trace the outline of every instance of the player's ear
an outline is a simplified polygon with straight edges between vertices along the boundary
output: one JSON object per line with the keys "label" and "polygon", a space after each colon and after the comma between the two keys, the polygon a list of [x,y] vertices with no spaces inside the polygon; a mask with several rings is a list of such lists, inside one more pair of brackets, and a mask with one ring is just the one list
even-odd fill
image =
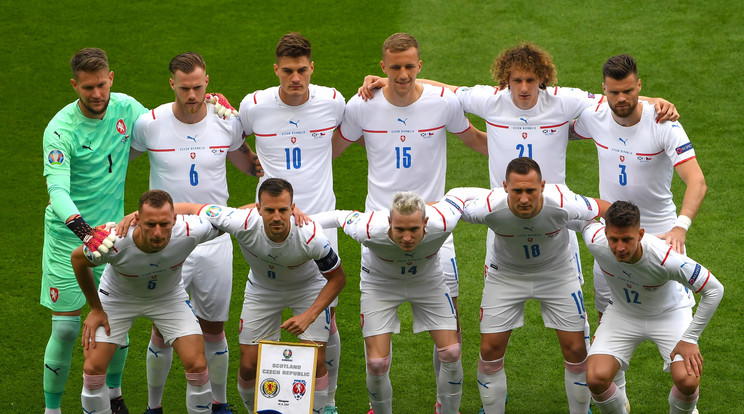
{"label": "player's ear", "polygon": [[209,82],[209,75],[205,75],[205,86],[208,86]]}
{"label": "player's ear", "polygon": [[75,78],[71,78],[70,81],[71,86],[76,90],[77,82]]}
{"label": "player's ear", "polygon": [[546,181],[544,180],[542,180],[541,183],[541,192],[545,191],[544,190],[545,185]]}
{"label": "player's ear", "polygon": [[311,61],[310,64],[310,73],[311,75],[314,71],[314,61]]}
{"label": "player's ear", "polygon": [[502,182],[503,188],[506,193],[508,193],[507,182],[508,181],[504,180]]}
{"label": "player's ear", "polygon": [[175,82],[173,78],[169,78],[169,83],[171,88],[175,91]]}
{"label": "player's ear", "polygon": [[637,82],[638,87],[639,91],[640,91],[642,87],[642,83],[640,77]]}
{"label": "player's ear", "polygon": [[645,233],[645,229],[644,228],[640,228],[639,231],[639,236],[638,240],[640,241],[643,237]]}
{"label": "player's ear", "polygon": [[602,82],[602,85],[603,93],[606,97],[607,94],[607,91],[605,82]]}
{"label": "player's ear", "polygon": [[115,72],[111,71],[109,73],[109,80],[111,84],[112,85],[108,85],[110,86],[113,85],[114,77],[114,73]]}
{"label": "player's ear", "polygon": [[385,60],[381,60],[380,62],[380,66],[383,73],[386,73],[386,67],[384,61]]}
{"label": "player's ear", "polygon": [[279,73],[279,68],[278,64],[274,63],[276,64],[273,64],[273,68],[276,75],[279,76],[278,71]]}

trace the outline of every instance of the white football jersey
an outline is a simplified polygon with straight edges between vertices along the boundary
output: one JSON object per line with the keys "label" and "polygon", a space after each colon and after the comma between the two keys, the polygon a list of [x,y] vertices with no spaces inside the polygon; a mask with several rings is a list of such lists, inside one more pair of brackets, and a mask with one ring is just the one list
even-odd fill
{"label": "white football jersey", "polygon": [[288,238],[281,243],[277,243],[269,239],[264,228],[262,219],[257,209],[238,209],[214,205],[205,205],[200,210],[200,216],[218,228],[234,236],[238,242],[245,259],[250,266],[249,283],[268,289],[278,290],[303,288],[317,283],[325,284],[326,280],[321,273],[329,273],[339,267],[341,262],[329,243],[320,226],[313,222],[306,224],[302,227],[297,226],[292,222]]}
{"label": "white football jersey", "polygon": [[672,228],[677,217],[671,189],[674,167],[695,157],[695,152],[682,126],[677,122],[655,123],[656,112],[653,105],[640,100],[638,104],[644,106],[640,122],[630,127],[622,127],[612,117],[612,112],[608,104],[604,103],[597,108],[589,108],[582,113],[575,125],[575,132],[583,137],[594,140],[597,148],[600,174],[599,193],[601,198],[610,202],[618,200],[631,201],[639,207],[641,214],[641,225],[652,234],[664,234]]}
{"label": "white football jersey", "polygon": [[507,202],[507,193],[501,188],[496,188],[467,204],[462,216],[463,221],[479,224],[485,224],[495,233],[494,242],[488,248],[489,265],[512,274],[520,275],[555,271],[556,276],[575,279],[576,271],[572,252],[569,246],[569,235],[565,226],[569,220],[580,219],[587,220],[596,218],[599,213],[599,208],[595,199],[575,194],[564,185],[546,185],[543,194],[543,205],[541,210],[535,217],[528,219],[518,218],[509,208]]}
{"label": "white football jersey", "polygon": [[132,237],[135,227],[131,228],[125,237],[117,240],[114,248],[97,258],[92,258],[86,248],[86,255],[91,262],[96,265],[107,263],[100,281],[101,294],[108,292],[115,292],[133,296],[140,299],[145,298],[156,299],[175,289],[184,289],[181,283],[181,271],[183,263],[198,244],[214,239],[222,233],[208,222],[196,216],[178,216],[168,245],[161,251],[154,253],[144,253],[136,245]]}
{"label": "white football jersey", "polygon": [[[433,206],[426,206],[426,214],[428,218],[423,239],[412,251],[403,251],[390,237],[389,210],[384,210],[361,213],[357,211],[341,210],[332,212],[336,227],[342,227],[345,233],[368,248],[363,251],[361,266],[374,271],[375,274],[381,274],[399,278],[417,275],[425,275],[438,278],[443,278],[438,252],[442,245],[452,232],[462,213],[464,202],[458,198],[449,196]],[[360,273],[363,280],[368,273],[364,271]]]}
{"label": "white football jersey", "polygon": [[381,89],[376,91],[374,99],[364,101],[358,95],[351,98],[347,106],[340,132],[345,139],[356,142],[363,134],[368,162],[368,193],[365,206],[366,211],[387,210],[394,194],[399,191],[411,191],[421,196],[425,202],[437,201],[444,196],[446,168],[446,131],[458,134],[468,130],[470,124],[454,94],[446,88],[424,85],[423,93],[417,101],[405,107],[394,106],[386,100]]}
{"label": "white football jersey", "polygon": [[575,88],[549,87],[545,90],[539,90],[537,104],[528,110],[519,109],[513,102],[509,87],[503,90],[490,86],[479,85],[474,87],[461,87],[456,90],[456,95],[462,105],[465,112],[474,114],[484,119],[487,125],[490,183],[492,188],[502,187],[507,164],[513,159],[519,157],[528,157],[534,159],[540,166],[543,178],[549,183],[565,184],[566,154],[568,140],[569,122],[578,116],[586,107],[594,107],[603,99],[603,95],[595,95]]}
{"label": "white football jersey", "polygon": [[[611,292],[611,306],[623,312],[643,317],[652,317],[676,309],[692,307],[696,304],[693,297],[687,294],[686,290],[702,294],[703,298],[696,313],[692,328],[682,338],[694,343],[711,317],[723,293],[723,288],[709,270],[689,257],[677,253],[662,240],[650,234],[646,233],[641,240],[643,254],[640,260],[633,264],[617,261],[610,249],[605,234],[605,227],[601,223],[591,222],[583,225],[583,240],[601,268]],[[706,300],[706,294],[718,297],[714,304]],[[678,283],[684,286],[685,290],[677,289]]]}
{"label": "white football jersey", "polygon": [[285,104],[279,97],[279,87],[274,87],[254,92],[246,96],[240,104],[240,118],[245,135],[255,134],[256,151],[266,174],[259,181],[258,186],[268,178],[284,178],[292,184],[294,192],[294,201],[299,208],[309,214],[335,209],[335,197],[333,189],[332,160],[332,147],[331,140],[334,129],[342,122],[345,105],[344,97],[336,89],[309,84],[310,98],[303,105],[293,106]]}
{"label": "white football jersey", "polygon": [[180,121],[173,115],[173,102],[162,105],[140,116],[134,126],[131,147],[140,152],[148,151],[150,163],[150,188],[164,190],[168,192],[176,203],[181,202],[200,203],[209,202],[226,204],[229,196],[226,178],[225,160],[228,152],[236,150],[244,143],[240,122],[235,118],[223,119],[215,113],[212,104],[208,104],[207,116],[196,124],[187,124]]}

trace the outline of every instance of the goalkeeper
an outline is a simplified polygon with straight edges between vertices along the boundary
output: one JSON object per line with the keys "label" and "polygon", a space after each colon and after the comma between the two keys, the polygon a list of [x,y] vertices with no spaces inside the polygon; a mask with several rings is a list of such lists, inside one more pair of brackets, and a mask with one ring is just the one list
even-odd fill
{"label": "goalkeeper", "polygon": [[[80,330],[80,313],[86,299],[77,284],[70,262],[70,253],[83,241],[90,251],[109,251],[104,243],[107,230],[92,227],[113,219],[119,221],[123,216],[124,185],[130,148],[129,137],[134,121],[148,110],[134,99],[124,94],[110,92],[115,74],[110,70],[105,52],[100,49],[86,48],[76,53],[71,60],[73,78],[70,83],[80,98],[61,109],[48,124],[43,137],[44,169],[50,200],[45,212],[41,291],[40,303],[52,311],[52,330],[44,355],[44,386],[46,413],[60,413],[61,400],[71,363],[73,346]],[[106,381],[113,413],[128,413],[121,397],[121,376],[126,356],[126,346],[118,349],[109,367]],[[94,269],[96,284],[100,278],[103,267]]]}

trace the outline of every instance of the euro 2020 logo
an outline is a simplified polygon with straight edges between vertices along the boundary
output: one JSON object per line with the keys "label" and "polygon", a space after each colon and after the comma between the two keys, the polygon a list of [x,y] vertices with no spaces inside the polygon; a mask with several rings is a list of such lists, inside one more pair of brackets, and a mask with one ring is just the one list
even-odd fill
{"label": "euro 2020 logo", "polygon": [[48,155],[48,162],[52,165],[62,165],[65,159],[65,157],[61,150],[55,149],[50,151]]}

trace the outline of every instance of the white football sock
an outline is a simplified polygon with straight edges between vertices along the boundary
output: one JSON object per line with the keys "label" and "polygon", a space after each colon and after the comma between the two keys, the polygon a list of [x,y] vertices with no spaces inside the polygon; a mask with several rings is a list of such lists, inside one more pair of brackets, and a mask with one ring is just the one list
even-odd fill
{"label": "white football sock", "polygon": [[229,356],[228,345],[224,332],[216,335],[204,334],[205,346],[205,355],[210,376],[211,391],[213,400],[218,403],[227,403],[226,391],[229,361]]}
{"label": "white football sock", "polygon": [[152,408],[160,407],[162,404],[162,398],[166,382],[172,362],[173,356],[173,348],[165,344],[162,339],[153,334],[149,343],[146,358],[146,365],[148,392],[148,406]]}
{"label": "white football sock", "polygon": [[255,402],[255,379],[250,381],[244,381],[239,375],[238,380],[238,391],[243,403],[249,414],[253,413]]}
{"label": "white football sock", "polygon": [[327,404],[329,406],[335,406],[335,394],[337,389],[340,357],[340,350],[341,346],[339,333],[335,323],[335,315],[333,316],[331,325],[329,338],[326,347],[326,366],[329,377],[328,397]]}
{"label": "white football sock", "polygon": [[625,407],[625,402],[621,395],[617,391],[617,387],[613,382],[606,391],[599,395],[592,393],[590,394],[594,400],[595,404],[603,414],[627,414]]}
{"label": "white football sock", "polygon": [[459,359],[454,362],[441,362],[439,375],[437,383],[437,394],[441,401],[441,413],[446,414],[457,414],[459,409],[462,393],[463,370],[461,360]]}
{"label": "white football sock", "polygon": [[566,394],[568,399],[569,409],[571,414],[587,414],[590,404],[590,393],[586,381],[586,359],[579,363],[572,363],[565,361],[564,376]]}
{"label": "white football sock", "polygon": [[670,392],[668,399],[670,406],[670,414],[687,414],[692,412],[695,408],[699,395],[699,387],[693,394],[688,396],[681,393],[676,386],[673,386]]}
{"label": "white football sock", "polygon": [[197,373],[185,373],[187,379],[186,396],[186,400],[187,410],[189,414],[198,414],[211,413],[211,406],[212,402],[211,397],[211,389],[209,381],[209,374],[208,369],[203,372]]}
{"label": "white football sock", "polygon": [[489,414],[505,412],[505,408],[507,393],[507,381],[503,365],[504,357],[500,359],[492,361],[485,361],[479,357],[478,372],[478,387],[484,411]]}
{"label": "white football sock", "polygon": [[84,412],[100,414],[111,414],[110,401],[108,397],[108,389],[104,387],[106,375],[88,375],[84,373],[83,376],[83,387],[81,395],[81,401]]}

